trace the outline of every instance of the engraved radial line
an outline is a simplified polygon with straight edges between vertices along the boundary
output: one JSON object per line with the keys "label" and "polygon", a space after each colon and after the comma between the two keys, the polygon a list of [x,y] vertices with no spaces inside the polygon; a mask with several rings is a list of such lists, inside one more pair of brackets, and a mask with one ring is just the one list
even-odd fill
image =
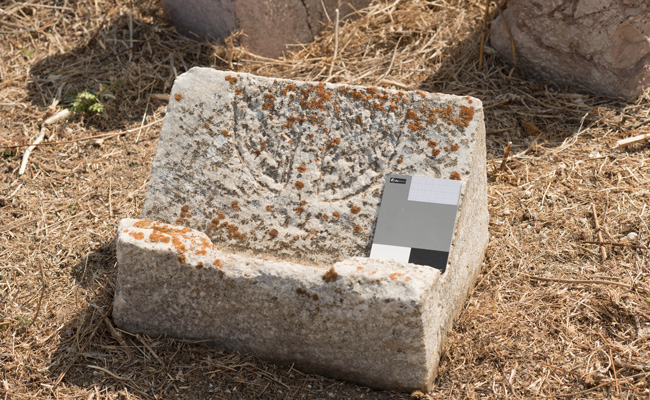
{"label": "engraved radial line", "polygon": [[[277,194],[278,192],[259,181],[256,176],[252,171],[242,155],[244,153],[242,149],[236,144],[231,142],[231,143],[236,151],[236,154],[241,163],[243,168],[248,172],[258,186],[272,193]],[[237,143],[238,130],[237,128],[238,124],[237,109],[236,104],[236,100],[237,99],[233,98],[232,106],[233,114],[233,140]]]}

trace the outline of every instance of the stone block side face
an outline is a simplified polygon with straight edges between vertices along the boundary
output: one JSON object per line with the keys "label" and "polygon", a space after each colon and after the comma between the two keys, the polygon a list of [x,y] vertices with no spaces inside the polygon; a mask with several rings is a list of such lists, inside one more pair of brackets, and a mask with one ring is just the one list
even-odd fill
{"label": "stone block side face", "polygon": [[[287,45],[311,42],[328,22],[321,0],[163,0],[163,7],[174,25],[184,32],[192,32],[200,36],[216,39],[224,39],[239,29],[245,34],[240,39],[241,43],[254,53],[269,57],[279,57],[288,49]],[[341,18],[354,10],[367,6],[371,0],[354,0],[347,2],[342,0]],[[334,12],[338,0],[326,0],[325,6],[332,21],[334,21]]]}
{"label": "stone block side face", "polygon": [[309,83],[259,77],[196,67],[176,80],[162,130],[141,217],[187,226],[207,233],[218,247],[252,255],[260,253],[306,264],[329,265],[353,256],[368,256],[385,176],[391,173],[447,178],[457,175],[464,183],[459,209],[464,214],[464,196],[473,181],[485,181],[484,167],[474,158],[476,153],[485,160],[482,104],[477,99],[418,92],[403,92],[385,89]]}
{"label": "stone block side face", "polygon": [[117,325],[132,332],[209,340],[220,347],[252,354],[280,363],[293,363],[309,371],[360,383],[371,387],[404,390],[427,389],[435,374],[425,339],[434,336],[440,322],[425,326],[424,321],[437,321],[436,315],[422,315],[439,310],[424,304],[442,304],[441,291],[437,290],[440,276],[439,271],[426,267],[401,265],[385,261],[355,258],[339,263],[328,269],[228,255],[215,249],[204,234],[187,228],[143,220],[124,219],[119,225],[117,239],[118,275],[112,315]]}
{"label": "stone block side face", "polygon": [[[431,292],[424,305],[423,324],[432,328],[426,330],[427,361],[429,369],[437,371],[441,353],[454,320],[462,310],[468,295],[474,286],[480,272],[489,238],[488,232],[489,216],[487,206],[487,190],[485,128],[483,121],[483,112],[481,108],[478,112],[478,118],[469,129],[476,129],[476,142],[470,157],[472,174],[466,182],[462,199],[462,207],[459,211],[447,270],[441,277],[437,285],[430,287]],[[435,375],[430,377],[427,387],[431,389]]]}
{"label": "stone block side face", "polygon": [[[650,84],[650,8],[646,0],[561,0],[552,2],[545,0],[511,0],[503,14],[510,28],[514,39],[519,62],[528,74],[565,86],[632,100],[638,97]],[[491,25],[491,45],[505,58],[512,61],[511,44],[503,19],[499,17]]]}

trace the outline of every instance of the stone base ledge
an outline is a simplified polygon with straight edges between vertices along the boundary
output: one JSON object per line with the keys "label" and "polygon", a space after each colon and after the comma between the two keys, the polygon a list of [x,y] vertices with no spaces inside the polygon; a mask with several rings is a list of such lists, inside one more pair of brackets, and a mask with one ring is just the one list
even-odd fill
{"label": "stone base ledge", "polygon": [[222,348],[252,354],[279,363],[293,363],[304,370],[355,382],[375,388],[411,391],[429,389],[435,376],[443,334],[450,328],[451,320],[441,317],[453,285],[438,270],[428,267],[359,257],[351,258],[328,267],[306,266],[288,262],[251,258],[216,250],[206,234],[188,228],[146,220],[124,219],[119,225],[116,247],[119,270],[112,315],[117,325],[132,332],[207,340]]}

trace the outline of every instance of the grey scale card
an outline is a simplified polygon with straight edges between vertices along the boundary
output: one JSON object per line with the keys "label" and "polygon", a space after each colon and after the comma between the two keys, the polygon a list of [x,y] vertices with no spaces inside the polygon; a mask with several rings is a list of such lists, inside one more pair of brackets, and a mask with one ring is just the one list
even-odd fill
{"label": "grey scale card", "polygon": [[462,183],[460,181],[435,178],[389,174],[386,179],[370,256],[372,258],[392,259],[400,262],[427,265],[445,271],[453,235]]}

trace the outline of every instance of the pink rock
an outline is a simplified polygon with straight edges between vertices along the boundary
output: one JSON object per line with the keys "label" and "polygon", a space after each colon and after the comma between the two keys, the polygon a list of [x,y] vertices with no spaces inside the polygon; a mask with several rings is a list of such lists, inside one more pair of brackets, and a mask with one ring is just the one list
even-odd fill
{"label": "pink rock", "polygon": [[[517,61],[524,69],[526,75],[553,82],[558,85],[632,100],[638,97],[650,83],[650,3],[646,0],[510,0],[503,14],[512,34],[517,52]],[[491,26],[491,46],[507,59],[512,61],[511,43],[503,18],[498,17]]]}
{"label": "pink rock", "polygon": [[[254,53],[268,57],[278,57],[288,48],[286,44],[309,43],[328,22],[327,14],[333,22],[338,0],[167,0],[163,0],[163,7],[173,23],[180,31],[214,39],[224,39],[237,30],[241,30],[245,34],[241,39],[241,44]],[[367,6],[371,0],[345,0],[341,2],[340,18],[348,15],[354,11]]]}

